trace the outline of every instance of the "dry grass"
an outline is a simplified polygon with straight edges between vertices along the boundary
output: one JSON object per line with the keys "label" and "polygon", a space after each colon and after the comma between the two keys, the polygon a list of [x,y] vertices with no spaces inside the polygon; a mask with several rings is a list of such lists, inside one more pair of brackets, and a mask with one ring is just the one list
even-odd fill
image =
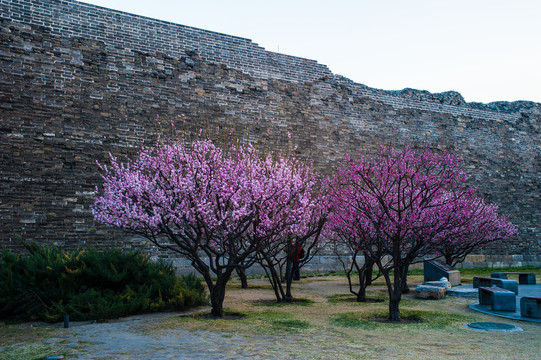
{"label": "dry grass", "polygon": [[0,347],[6,347],[0,351],[0,360],[9,360],[13,359],[22,360],[26,360],[43,359],[44,355],[53,355],[52,344],[48,339],[60,336],[61,332],[59,328],[43,327],[31,327],[27,324],[20,325],[0,325]]}
{"label": "dry grass", "polygon": [[[238,320],[205,319],[200,317],[170,318],[168,326],[178,326],[195,330],[208,330],[248,336],[264,335],[277,335],[289,339],[282,344],[287,350],[299,357],[314,355],[313,349],[321,349],[315,353],[324,358],[361,358],[452,359],[462,358],[475,359],[541,359],[541,328],[539,324],[514,321],[477,313],[467,307],[477,299],[449,297],[441,300],[420,300],[406,294],[401,303],[401,314],[407,320],[399,324],[385,322],[388,302],[380,300],[387,298],[383,281],[377,281],[370,289],[368,297],[379,300],[362,304],[350,300],[354,297],[348,293],[345,278],[336,275],[320,278],[306,278],[294,284],[294,296],[313,301],[302,306],[297,304],[272,306],[273,293],[264,287],[266,279],[250,279],[251,289],[243,290],[234,281],[228,290],[225,305],[231,312],[246,314],[245,318]],[[502,322],[520,326],[525,331],[512,333],[496,332],[477,332],[463,327],[468,323],[478,321]],[[410,284],[422,283],[422,276],[410,276]],[[270,306],[262,306],[267,301]]]}
{"label": "dry grass", "polygon": [[[291,304],[275,304],[272,290],[267,285],[267,279],[249,279],[250,289],[241,289],[237,281],[233,280],[227,291],[225,305],[233,319],[213,319],[203,316],[167,317],[132,328],[135,333],[158,337],[173,329],[206,330],[218,334],[225,339],[238,342],[238,346],[251,348],[260,358],[323,359],[386,359],[390,358],[415,359],[541,359],[541,325],[498,318],[474,312],[467,307],[477,299],[449,297],[441,300],[420,300],[406,294],[401,304],[401,312],[406,321],[398,324],[385,322],[388,304],[384,283],[380,280],[370,288],[368,296],[375,301],[364,303],[351,302],[353,295],[348,293],[346,280],[343,276],[308,277],[294,283],[293,295],[303,301]],[[59,329],[51,328],[30,329],[16,325],[2,325],[0,329],[0,346],[18,344],[29,349],[46,338],[55,338]],[[519,326],[525,331],[512,333],[494,332],[479,332],[467,329],[463,325],[476,321],[490,321],[507,323]],[[422,282],[422,276],[410,276],[410,286]],[[0,350],[0,359],[9,358],[5,350]],[[29,354],[28,359],[39,359]]]}

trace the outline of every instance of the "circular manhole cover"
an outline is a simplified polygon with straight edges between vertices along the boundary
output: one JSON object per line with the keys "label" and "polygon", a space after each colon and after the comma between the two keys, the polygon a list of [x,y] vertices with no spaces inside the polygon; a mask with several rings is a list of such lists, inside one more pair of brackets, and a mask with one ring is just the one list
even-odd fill
{"label": "circular manhole cover", "polygon": [[489,322],[473,322],[475,323],[470,323],[466,325],[466,327],[474,330],[483,331],[501,331],[505,332],[522,331],[522,328],[512,325],[503,323]]}

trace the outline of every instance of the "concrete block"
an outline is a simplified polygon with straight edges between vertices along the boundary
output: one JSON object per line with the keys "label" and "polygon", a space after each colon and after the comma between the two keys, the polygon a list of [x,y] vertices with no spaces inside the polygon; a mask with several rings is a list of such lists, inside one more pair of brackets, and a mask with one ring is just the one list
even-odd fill
{"label": "concrete block", "polygon": [[536,284],[536,278],[535,273],[531,273],[511,272],[493,272],[495,273],[491,273],[491,277],[504,279],[508,279],[508,275],[513,275],[517,276],[518,274],[518,280],[519,284],[524,285],[532,285]]}
{"label": "concrete block", "polygon": [[498,292],[499,293],[494,293],[494,298],[492,306],[491,305],[492,310],[503,311],[516,311],[516,297],[514,293],[510,292],[506,293],[502,293]]}
{"label": "concrete block", "polygon": [[517,281],[513,280],[501,279],[497,279],[493,281],[493,284],[498,287],[511,291],[518,295],[518,285]]}
{"label": "concrete block", "polygon": [[532,285],[536,284],[536,277],[534,273],[529,273],[527,274],[519,274],[519,283],[522,284],[528,285]]}
{"label": "concrete block", "polygon": [[493,310],[506,311],[516,311],[516,295],[511,291],[504,289],[496,287],[479,287],[479,305],[490,305]]}
{"label": "concrete block", "polygon": [[494,272],[492,273],[491,274],[491,278],[494,278],[507,279],[507,274],[503,272]]}
{"label": "concrete block", "polygon": [[541,298],[527,297],[522,297],[520,300],[520,308],[521,316],[526,317],[537,318],[541,318]]}

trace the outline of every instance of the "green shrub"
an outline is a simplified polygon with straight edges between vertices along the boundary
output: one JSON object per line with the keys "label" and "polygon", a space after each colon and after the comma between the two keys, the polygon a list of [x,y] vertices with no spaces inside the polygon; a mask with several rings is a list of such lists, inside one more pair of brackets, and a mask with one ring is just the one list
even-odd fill
{"label": "green shrub", "polygon": [[101,320],[139,313],[169,310],[183,310],[206,303],[205,288],[199,279],[192,275],[180,277],[176,275],[172,265],[161,261],[153,262],[142,252],[132,251],[124,253],[115,249],[100,252],[94,249],[78,250],[70,252],[63,252],[57,247],[38,246],[32,243],[24,243],[30,255],[16,255],[4,249],[0,259],[0,318],[15,320],[42,320],[50,322],[62,321],[64,314],[69,314],[71,320],[77,321],[92,320]]}

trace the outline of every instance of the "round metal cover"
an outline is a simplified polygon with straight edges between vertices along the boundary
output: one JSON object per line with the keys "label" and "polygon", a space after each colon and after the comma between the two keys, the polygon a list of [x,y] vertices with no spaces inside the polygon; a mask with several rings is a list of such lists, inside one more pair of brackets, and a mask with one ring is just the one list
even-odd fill
{"label": "round metal cover", "polygon": [[512,325],[503,323],[489,322],[476,322],[474,323],[470,323],[465,326],[467,327],[474,330],[483,331],[499,331],[508,332],[517,331],[521,331],[523,330],[519,327]]}

